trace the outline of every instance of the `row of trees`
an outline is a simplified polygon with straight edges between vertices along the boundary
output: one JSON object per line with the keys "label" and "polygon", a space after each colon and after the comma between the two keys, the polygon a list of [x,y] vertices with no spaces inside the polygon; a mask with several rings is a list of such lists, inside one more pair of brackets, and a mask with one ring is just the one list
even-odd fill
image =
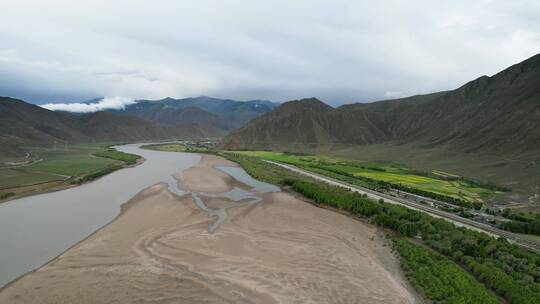
{"label": "row of trees", "polygon": [[15,193],[11,192],[0,192],[0,200],[5,199],[6,199],[15,195]]}
{"label": "row of trees", "polygon": [[399,254],[401,258],[401,265],[407,277],[416,288],[422,290],[428,298],[439,303],[481,304],[499,303],[496,297],[464,270],[455,263],[445,257],[419,245],[414,244],[406,240],[393,238],[394,248]]}
{"label": "row of trees", "polygon": [[75,179],[71,181],[71,184],[76,184],[78,185],[94,180],[111,173],[115,171],[123,168],[123,165],[111,165],[97,171],[84,175]]}
{"label": "row of trees", "polygon": [[510,243],[502,238],[497,239],[482,233],[461,227],[457,227],[448,221],[432,217],[427,214],[406,208],[402,206],[373,201],[364,196],[340,187],[331,186],[293,173],[280,167],[265,163],[258,159],[245,156],[230,154],[228,158],[239,163],[254,177],[269,182],[288,186],[319,204],[329,206],[347,211],[354,215],[370,218],[373,223],[390,229],[404,236],[419,236],[426,245],[443,255],[463,265],[488,287],[511,303],[540,303],[540,256]]}
{"label": "row of trees", "polygon": [[136,164],[137,160],[141,158],[141,156],[129,153],[125,153],[114,149],[112,148],[108,148],[107,150],[101,151],[94,153],[95,156],[117,160],[124,162],[127,165],[131,165]]}
{"label": "row of trees", "polygon": [[502,229],[518,233],[531,234],[540,235],[540,214],[529,214],[509,209],[505,209],[502,214],[502,216],[511,220],[503,223],[502,222],[500,226]]}
{"label": "row of trees", "polygon": [[134,165],[141,157],[138,155],[123,152],[116,150],[112,148],[108,148],[107,150],[101,151],[94,153],[94,156],[112,159],[117,160],[123,162],[123,164],[113,164],[99,170],[82,176],[75,179],[71,181],[71,184],[82,184],[96,179],[120,169],[121,169],[126,165]]}

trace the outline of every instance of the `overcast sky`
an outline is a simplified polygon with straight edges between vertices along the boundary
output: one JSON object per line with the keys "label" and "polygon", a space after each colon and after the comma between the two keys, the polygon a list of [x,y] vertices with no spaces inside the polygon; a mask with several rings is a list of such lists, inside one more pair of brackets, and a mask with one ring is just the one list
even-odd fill
{"label": "overcast sky", "polygon": [[261,1],[247,0],[119,1],[50,1],[0,0],[0,95],[22,98],[36,103],[78,101],[101,96],[119,98],[141,98],[186,97],[204,95],[241,99],[267,99],[279,101],[315,96],[331,104],[371,101],[455,88],[482,75],[490,75],[540,52],[540,1],[481,1],[465,0],[443,1],[323,1],[311,0]]}

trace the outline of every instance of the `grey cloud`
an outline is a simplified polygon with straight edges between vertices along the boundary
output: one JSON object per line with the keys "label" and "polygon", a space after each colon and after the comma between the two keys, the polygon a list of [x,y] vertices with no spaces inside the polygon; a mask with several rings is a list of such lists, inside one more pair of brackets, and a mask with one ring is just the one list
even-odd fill
{"label": "grey cloud", "polygon": [[454,1],[450,2],[416,1],[405,3],[401,1],[248,1],[93,1],[82,4],[72,1],[21,1],[0,3],[3,16],[0,20],[0,95],[30,96],[36,101],[65,100],[70,97],[79,100],[93,96],[131,96],[138,98],[184,97],[198,95],[238,98],[261,98],[279,101],[315,95],[333,104],[357,101],[367,101],[455,88],[465,82],[485,74],[489,75],[540,51],[540,4],[536,1]]}

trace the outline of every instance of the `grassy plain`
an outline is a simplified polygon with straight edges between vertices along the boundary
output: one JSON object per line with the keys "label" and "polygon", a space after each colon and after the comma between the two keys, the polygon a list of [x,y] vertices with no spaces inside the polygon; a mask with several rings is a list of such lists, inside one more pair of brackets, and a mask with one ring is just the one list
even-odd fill
{"label": "grassy plain", "polygon": [[22,147],[29,155],[25,162],[21,161],[17,164],[4,162],[0,167],[0,195],[10,193],[9,198],[12,198],[65,188],[72,184],[79,184],[99,177],[121,168],[126,165],[131,165],[136,163],[138,156],[124,153],[108,148],[112,143],[75,144],[59,148],[31,147]]}
{"label": "grassy plain", "polygon": [[38,172],[43,172],[62,175],[73,176],[92,172],[113,164],[118,164],[118,161],[108,158],[97,157],[93,154],[106,150],[106,145],[75,145],[65,150],[46,150],[37,151],[37,153],[45,160],[28,167],[24,170]]}
{"label": "grassy plain", "polygon": [[58,149],[38,147],[24,147],[24,150],[30,152],[32,163],[27,165],[13,166],[7,166],[0,169],[0,189],[46,182],[62,180],[66,179],[72,176],[77,176],[87,174],[101,169],[108,166],[122,163],[121,161],[94,156],[93,154],[105,150],[108,143],[101,143],[99,144],[79,144],[71,145],[66,148]]}
{"label": "grassy plain", "polygon": [[375,161],[354,161],[330,156],[264,151],[231,151],[231,152],[294,165],[320,172],[324,170],[330,171],[336,173],[344,173],[351,176],[368,178],[373,180],[382,181],[393,184],[405,186],[470,202],[482,202],[503,192],[486,188],[470,182],[454,174],[440,171],[425,171],[427,172],[413,170],[403,165],[391,162]]}
{"label": "grassy plain", "polygon": [[23,185],[33,184],[63,179],[62,177],[46,173],[34,172],[30,172],[17,169],[0,169],[0,189],[9,188],[18,186]]}

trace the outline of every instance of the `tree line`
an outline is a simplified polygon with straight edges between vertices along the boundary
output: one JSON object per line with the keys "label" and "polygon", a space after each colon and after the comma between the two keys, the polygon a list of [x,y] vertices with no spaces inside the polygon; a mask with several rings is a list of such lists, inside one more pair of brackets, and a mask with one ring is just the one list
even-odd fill
{"label": "tree line", "polygon": [[522,212],[512,210],[507,208],[502,212],[502,216],[510,220],[511,221],[501,223],[499,228],[506,230],[517,233],[530,234],[540,235],[540,214],[529,214]]}
{"label": "tree line", "polygon": [[483,304],[499,303],[498,299],[473,277],[466,271],[446,257],[422,246],[410,242],[404,239],[393,238],[393,249],[399,253],[400,257],[400,264],[406,276],[413,286],[422,291],[430,299],[437,303]]}

